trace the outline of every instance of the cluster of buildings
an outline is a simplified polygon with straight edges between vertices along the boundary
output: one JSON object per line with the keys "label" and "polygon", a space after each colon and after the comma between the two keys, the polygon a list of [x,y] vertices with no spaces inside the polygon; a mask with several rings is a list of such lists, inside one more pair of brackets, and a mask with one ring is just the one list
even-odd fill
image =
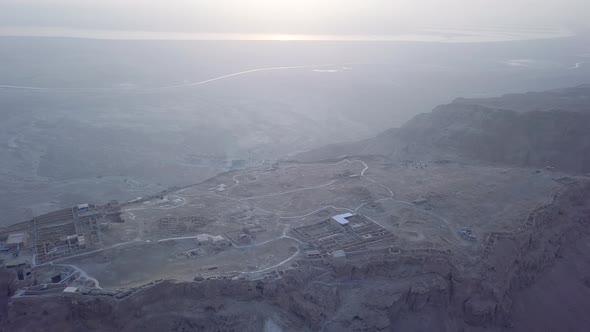
{"label": "cluster of buildings", "polygon": [[113,222],[120,222],[120,207],[117,201],[112,201],[106,205],[98,206],[87,204],[82,204],[72,208],[63,209],[38,216],[31,220],[19,223],[0,229],[0,263],[6,267],[18,266],[28,264],[32,265],[41,264],[56,259],[66,257],[77,251],[101,246],[101,226]]}
{"label": "cluster of buildings", "polygon": [[312,225],[295,228],[294,231],[295,235],[310,245],[305,251],[306,258],[311,260],[329,258],[338,260],[347,258],[347,256],[364,252],[369,250],[368,245],[380,241],[386,241],[394,238],[392,233],[369,219],[361,215],[348,213],[333,216],[329,219]]}

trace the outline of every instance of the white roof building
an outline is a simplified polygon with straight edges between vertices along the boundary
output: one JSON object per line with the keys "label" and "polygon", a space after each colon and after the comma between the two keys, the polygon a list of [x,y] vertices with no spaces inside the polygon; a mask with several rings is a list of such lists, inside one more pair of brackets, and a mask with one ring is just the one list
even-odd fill
{"label": "white roof building", "polygon": [[65,293],[74,293],[79,289],[76,287],[68,286],[70,287],[66,287],[63,291]]}
{"label": "white roof building", "polygon": [[351,213],[344,213],[346,214],[337,215],[332,217],[332,219],[342,225],[346,225],[350,222],[346,219],[355,215]]}

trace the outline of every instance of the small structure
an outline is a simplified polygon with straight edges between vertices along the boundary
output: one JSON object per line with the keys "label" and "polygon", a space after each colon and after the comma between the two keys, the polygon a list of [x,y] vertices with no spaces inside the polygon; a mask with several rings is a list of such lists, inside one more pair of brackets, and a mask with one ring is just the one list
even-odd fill
{"label": "small structure", "polygon": [[342,250],[336,250],[332,252],[333,259],[334,258],[344,258],[346,257],[346,253]]}
{"label": "small structure", "polygon": [[343,266],[346,262],[346,254],[344,250],[336,250],[331,252],[332,260],[331,262],[337,266]]}
{"label": "small structure", "polygon": [[81,248],[85,248],[86,242],[84,235],[78,235],[77,242],[78,240],[78,244]]}
{"label": "small structure", "polygon": [[13,249],[19,249],[26,246],[26,234],[24,233],[11,233],[13,234],[9,234],[8,238],[6,240],[6,247]]}
{"label": "small structure", "polygon": [[81,212],[86,212],[90,209],[90,205],[87,203],[83,203],[85,204],[80,204],[76,206],[77,210]]}
{"label": "small structure", "polygon": [[355,215],[351,213],[344,213],[346,214],[337,215],[332,217],[332,219],[342,225],[346,225],[350,222],[346,219]]}
{"label": "small structure", "polygon": [[63,291],[65,293],[73,293],[77,292],[78,288],[76,287],[68,286],[70,287],[66,287]]}
{"label": "small structure", "polygon": [[212,244],[216,246],[217,247],[225,247],[230,246],[228,242],[223,236],[219,235],[200,234],[196,236],[197,242],[198,240],[199,245],[204,244]]}
{"label": "small structure", "polygon": [[207,234],[198,234],[196,238],[199,243],[199,244],[206,243],[209,241],[209,235]]}
{"label": "small structure", "polygon": [[322,257],[321,253],[317,250],[310,250],[305,252],[306,256],[306,257],[312,259],[317,259]]}

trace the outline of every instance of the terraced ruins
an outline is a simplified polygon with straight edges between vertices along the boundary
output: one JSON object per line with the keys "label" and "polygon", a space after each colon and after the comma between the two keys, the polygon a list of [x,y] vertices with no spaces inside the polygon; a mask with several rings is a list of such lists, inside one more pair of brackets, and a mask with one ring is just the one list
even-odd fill
{"label": "terraced ruins", "polygon": [[[344,324],[372,324],[369,329],[384,328],[393,324],[389,315],[361,301],[358,308],[338,307],[338,303],[347,303],[344,297],[380,291],[390,295],[370,300],[392,302],[381,306],[389,307],[401,299],[409,309],[421,308],[437,301],[450,302],[462,292],[457,285],[471,291],[476,287],[485,299],[468,298],[459,309],[475,327],[503,321],[496,307],[512,287],[514,263],[505,257],[526,257],[519,241],[544,237],[538,228],[550,219],[547,214],[565,192],[590,190],[588,177],[567,175],[551,168],[539,169],[456,163],[442,160],[433,162],[392,161],[382,157],[343,157],[337,160],[313,163],[281,161],[245,171],[226,173],[199,184],[169,190],[121,204],[112,202],[105,206],[86,204],[49,214],[0,230],[6,239],[21,236],[22,241],[2,251],[6,267],[17,276],[12,286],[16,292],[11,300],[13,324],[24,324],[25,315],[35,315],[27,304],[40,297],[54,297],[57,303],[95,299],[115,308],[175,283],[186,283],[189,288],[215,287],[218,283],[232,283],[235,291],[227,296],[242,297],[239,288],[254,284],[262,301],[268,288],[289,283],[312,290],[319,298],[310,305],[320,316],[312,318],[306,308],[299,318],[282,316],[257,320],[257,324],[273,324],[301,328],[337,330]],[[358,312],[382,316],[365,320]],[[224,312],[233,306],[227,304],[214,310]],[[266,305],[282,306],[276,299]],[[385,280],[392,278],[398,281],[394,286]],[[364,282],[355,283],[361,273]],[[327,310],[333,318],[321,316]]]}

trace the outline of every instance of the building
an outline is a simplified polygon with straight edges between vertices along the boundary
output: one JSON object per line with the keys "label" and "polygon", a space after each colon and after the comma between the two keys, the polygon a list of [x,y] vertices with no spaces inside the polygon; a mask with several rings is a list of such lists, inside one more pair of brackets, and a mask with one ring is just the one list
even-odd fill
{"label": "building", "polygon": [[350,222],[346,219],[355,215],[351,213],[344,213],[346,214],[337,215],[332,217],[332,219],[342,225],[346,225]]}
{"label": "building", "polygon": [[341,266],[346,263],[346,254],[344,250],[336,250],[331,253],[332,259],[332,263],[336,265],[337,266]]}
{"label": "building", "polygon": [[6,241],[6,247],[18,249],[26,247],[26,242],[27,238],[26,233],[12,233],[11,235],[10,233]]}
{"label": "building", "polygon": [[332,257],[335,258],[344,258],[346,257],[346,253],[342,250],[336,250],[332,252]]}
{"label": "building", "polygon": [[87,203],[83,203],[85,204],[80,204],[76,206],[77,210],[80,212],[86,212],[90,209],[90,205]]}
{"label": "building", "polygon": [[200,234],[196,236],[197,242],[198,240],[199,245],[204,244],[212,244],[219,247],[224,247],[229,246],[229,242],[222,236],[221,235],[217,235],[213,236],[208,234]]}
{"label": "building", "polygon": [[70,287],[66,287],[63,291],[65,293],[74,293],[78,291],[78,288],[76,287],[68,286]]}
{"label": "building", "polygon": [[321,253],[317,250],[310,250],[305,252],[307,258],[314,259],[322,258],[322,257]]}

